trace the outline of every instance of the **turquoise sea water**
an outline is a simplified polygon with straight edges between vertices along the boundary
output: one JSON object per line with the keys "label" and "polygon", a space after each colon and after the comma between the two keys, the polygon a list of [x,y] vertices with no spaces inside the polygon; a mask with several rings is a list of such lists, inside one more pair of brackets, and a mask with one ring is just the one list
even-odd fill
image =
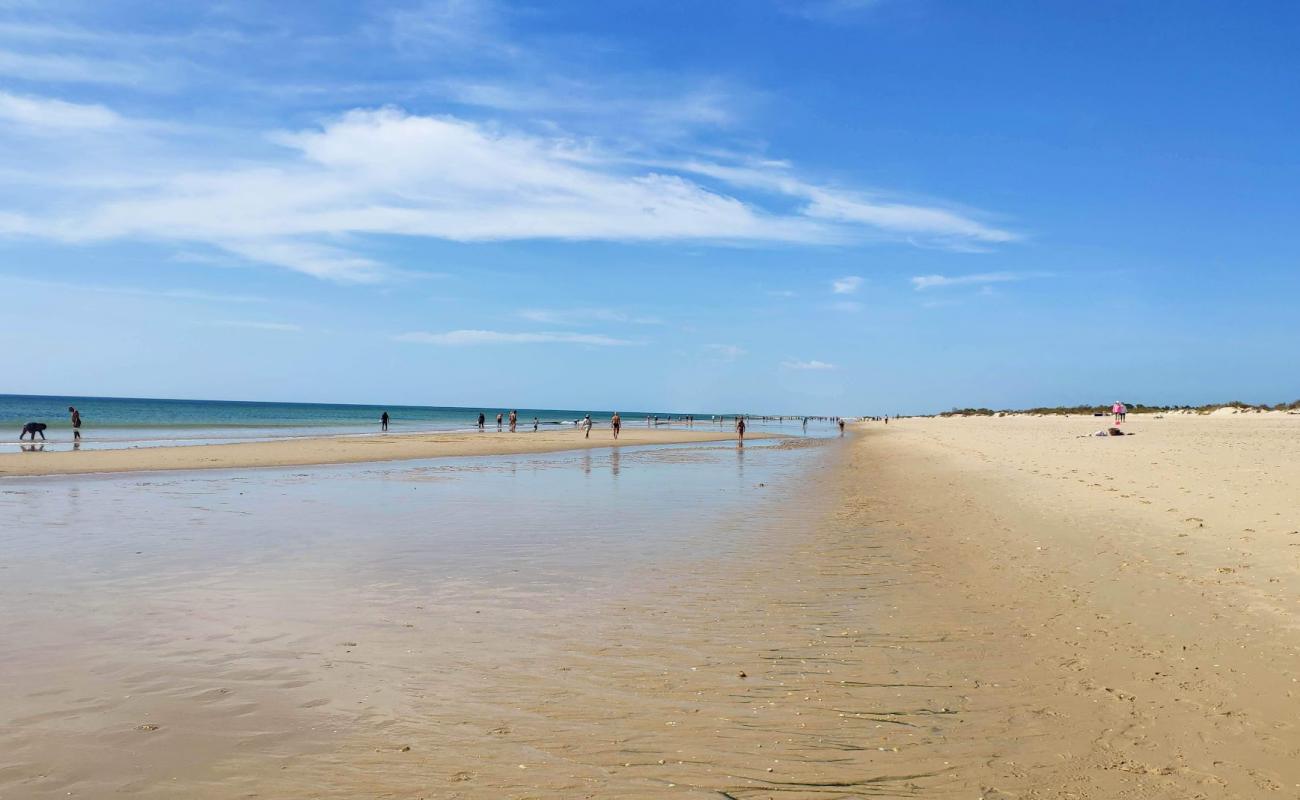
{"label": "turquoise sea water", "polygon": [[[231,401],[15,395],[0,395],[0,433],[0,441],[16,442],[22,425],[31,420],[48,424],[46,450],[65,449],[71,445],[72,434],[67,407],[75,406],[83,419],[83,448],[91,449],[245,441],[311,436],[373,433],[378,430],[381,412],[389,412],[391,432],[473,430],[480,412],[486,414],[488,427],[494,430],[496,414],[508,415],[510,409]],[[542,426],[571,425],[589,412],[598,426],[607,423],[612,411],[518,408],[520,429],[530,430],[534,416]],[[685,412],[621,411],[626,425],[646,424],[646,416],[659,417],[661,425],[686,418]],[[696,427],[727,424],[710,422],[712,414],[694,413]],[[796,424],[773,423],[772,427],[796,428]]]}

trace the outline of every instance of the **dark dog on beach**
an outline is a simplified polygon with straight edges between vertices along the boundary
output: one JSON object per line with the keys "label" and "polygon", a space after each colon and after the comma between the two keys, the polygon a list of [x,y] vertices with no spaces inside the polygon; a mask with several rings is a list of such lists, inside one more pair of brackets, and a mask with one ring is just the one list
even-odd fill
{"label": "dark dog on beach", "polygon": [[32,441],[35,441],[35,437],[38,432],[44,441],[46,438],[44,432],[47,427],[46,423],[30,422],[24,425],[20,437],[21,441],[25,436],[30,436]]}

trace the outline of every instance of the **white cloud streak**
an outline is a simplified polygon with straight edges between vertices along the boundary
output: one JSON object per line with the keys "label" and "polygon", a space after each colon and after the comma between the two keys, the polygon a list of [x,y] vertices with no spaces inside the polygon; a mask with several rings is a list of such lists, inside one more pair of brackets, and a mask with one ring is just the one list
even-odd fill
{"label": "white cloud streak", "polygon": [[[850,242],[874,236],[910,237],[931,235],[941,240],[1010,241],[1014,236],[944,209],[879,202],[794,179],[785,164],[757,164],[740,168],[694,162],[673,166],[643,162],[572,137],[511,131],[454,117],[412,115],[395,108],[353,110],[316,128],[275,134],[281,157],[181,170],[159,169],[151,136],[118,135],[128,152],[99,174],[91,163],[77,177],[79,191],[57,192],[57,200],[0,209],[0,234],[82,243],[126,239],[209,245],[248,259],[339,282],[377,282],[403,271],[356,252],[362,237],[376,235],[420,237],[466,242],[538,239],[604,241],[693,241],[740,245],[776,242],[813,245]],[[51,124],[81,126],[88,142],[94,127],[119,120],[108,108],[11,97],[7,115],[35,129]],[[842,291],[857,288],[850,275]],[[34,168],[30,180],[43,180]]]}
{"label": "white cloud streak", "polygon": [[783,368],[795,370],[816,371],[826,371],[838,369],[836,365],[831,363],[815,360],[801,361],[789,360],[781,363]]}
{"label": "white cloud streak", "polygon": [[857,276],[847,276],[832,281],[832,292],[836,294],[853,294],[857,292],[864,282],[864,278]]}
{"label": "white cloud streak", "polygon": [[597,334],[562,332],[504,332],[488,330],[461,329],[442,333],[418,332],[403,333],[394,337],[396,341],[447,346],[461,346],[511,344],[570,344],[594,346],[626,346],[640,344],[636,341]]}
{"label": "white cloud streak", "polygon": [[655,316],[633,314],[615,309],[603,308],[579,308],[575,309],[525,309],[518,312],[521,318],[534,322],[551,325],[585,325],[599,323],[611,323],[645,325],[663,325],[663,320]]}
{"label": "white cloud streak", "polygon": [[212,324],[222,327],[241,328],[277,332],[302,332],[302,327],[296,324],[275,322],[236,320],[222,320]]}
{"label": "white cloud streak", "polygon": [[739,346],[730,344],[709,344],[704,347],[716,356],[725,360],[735,360],[747,355],[748,351]]}
{"label": "white cloud streak", "polygon": [[116,127],[122,123],[122,117],[109,109],[99,104],[77,104],[56,99],[23,96],[0,91],[0,121],[11,123],[21,127],[35,129],[41,132],[47,132],[52,129],[99,130]]}
{"label": "white cloud streak", "polygon": [[1044,277],[1043,273],[993,272],[958,276],[948,276],[937,274],[912,277],[910,280],[915,290],[922,291],[931,289],[961,286],[985,286],[989,284],[1019,281],[1037,277]]}

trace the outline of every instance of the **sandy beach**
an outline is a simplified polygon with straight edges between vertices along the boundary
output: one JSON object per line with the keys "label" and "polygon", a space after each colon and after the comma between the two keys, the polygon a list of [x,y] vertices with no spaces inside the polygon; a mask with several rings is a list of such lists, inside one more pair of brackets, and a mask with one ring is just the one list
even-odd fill
{"label": "sandy beach", "polygon": [[967,783],[1001,790],[991,797],[1152,798],[1244,798],[1300,795],[1300,623],[1300,418],[1293,416],[1129,416],[1127,437],[1077,438],[1110,423],[1089,417],[1025,417],[903,420],[863,437],[856,456],[870,477],[873,521],[894,528],[926,565],[932,590],[944,599],[924,623],[967,643],[984,642],[950,678],[969,687],[971,704],[1003,703],[1018,722],[996,741],[996,756],[967,776]]}
{"label": "sandy beach", "polygon": [[1009,418],[868,422],[844,439],[698,444],[279,470],[59,477],[9,483],[0,505],[18,524],[0,535],[5,571],[0,712],[0,798],[132,796],[386,798],[612,797],[785,798],[1252,798],[1300,792],[1299,625],[1298,419],[1129,419],[1133,437],[1092,439],[1093,419]]}
{"label": "sandy beach", "polygon": [[[651,428],[627,425],[616,442],[608,429],[593,429],[589,438],[573,426],[512,434],[493,431],[303,437],[254,442],[98,450],[0,453],[0,476],[45,475],[178,470],[297,466],[548,452],[599,447],[722,441],[736,438],[732,430],[712,426],[699,428]],[[748,439],[762,439],[768,435],[755,431],[746,434]]]}

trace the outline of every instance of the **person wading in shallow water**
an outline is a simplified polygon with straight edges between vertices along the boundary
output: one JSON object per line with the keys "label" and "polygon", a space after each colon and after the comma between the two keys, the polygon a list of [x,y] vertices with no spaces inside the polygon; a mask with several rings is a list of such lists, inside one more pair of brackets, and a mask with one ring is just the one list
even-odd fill
{"label": "person wading in shallow water", "polygon": [[388,412],[384,411],[381,415],[380,419],[381,423],[381,431],[385,432],[388,430],[390,418]]}
{"label": "person wading in shallow water", "polygon": [[68,409],[73,430],[74,436],[74,441],[79,441],[81,438],[81,432],[80,430],[82,421],[78,410],[74,407],[69,406]]}
{"label": "person wading in shallow water", "polygon": [[503,415],[499,412],[496,417],[496,424],[498,432],[501,432],[502,428]]}
{"label": "person wading in shallow water", "polygon": [[611,426],[613,434],[613,439],[618,440],[621,428],[621,418],[618,412],[614,412],[611,418]]}
{"label": "person wading in shallow water", "polygon": [[517,413],[514,409],[509,412],[509,431],[512,433],[516,432],[517,424]]}
{"label": "person wading in shallow water", "polygon": [[746,423],[744,417],[738,417],[736,424],[736,431],[738,435],[738,440],[742,445],[743,443],[746,427]]}
{"label": "person wading in shallow water", "polygon": [[480,412],[478,416],[477,425],[478,429],[480,432],[484,431],[486,418],[484,413]]}

